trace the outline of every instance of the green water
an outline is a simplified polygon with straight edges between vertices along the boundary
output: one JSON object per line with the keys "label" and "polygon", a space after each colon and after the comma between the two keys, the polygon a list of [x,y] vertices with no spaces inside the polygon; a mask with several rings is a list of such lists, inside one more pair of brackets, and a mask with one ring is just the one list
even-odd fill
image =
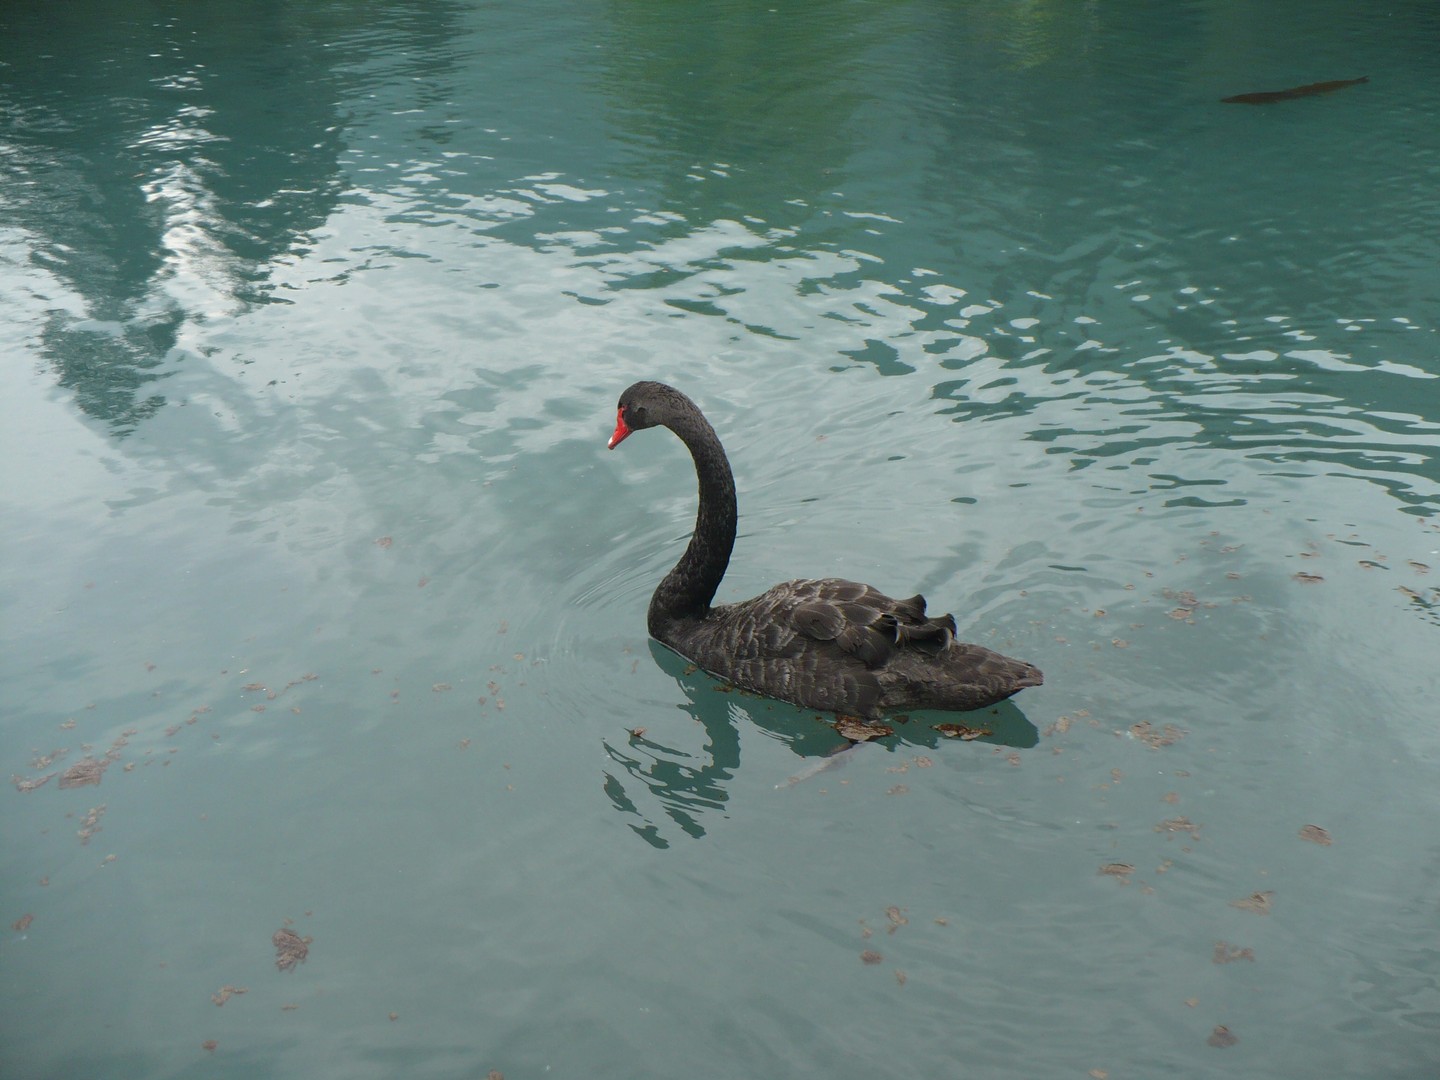
{"label": "green water", "polygon": [[[1440,1073],[1440,732],[1440,199],[1440,17],[1432,4],[611,3],[16,3],[0,8],[0,446],[7,466],[0,494],[0,763],[17,781],[0,799],[0,1076],[39,1077],[524,1077],[1432,1078]],[[639,377],[672,381],[700,401],[727,444],[740,487],[740,541],[720,599],[741,599],[787,577],[844,574],[955,612],[964,636],[1038,663],[1047,684],[966,720],[993,733],[972,743],[941,738],[929,714],[830,763],[840,739],[811,714],[718,689],[646,640],[644,605],[692,527],[694,477],[681,446],[662,431],[605,452],[619,391]],[[1267,107],[1219,104],[1220,97],[1367,75],[1367,84]],[[305,962],[277,971],[273,934],[310,938]],[[85,758],[108,762],[98,786],[59,783]]]}

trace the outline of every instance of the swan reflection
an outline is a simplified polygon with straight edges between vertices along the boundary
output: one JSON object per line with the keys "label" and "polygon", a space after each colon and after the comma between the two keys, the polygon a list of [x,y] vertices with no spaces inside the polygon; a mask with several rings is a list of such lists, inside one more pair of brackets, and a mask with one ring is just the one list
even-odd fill
{"label": "swan reflection", "polygon": [[[739,770],[742,731],[757,729],[787,745],[801,761],[773,779],[773,787],[788,787],[848,761],[856,750],[876,749],[891,753],[923,747],[943,753],[976,750],[936,729],[954,714],[920,713],[904,721],[891,717],[892,736],[859,745],[838,735],[831,717],[725,687],[653,640],[648,645],[658,666],[675,678],[687,701],[676,708],[701,726],[701,745],[691,748],[674,745],[677,728],[668,723],[638,728],[628,740],[604,740],[605,753],[617,767],[604,772],[604,789],[614,808],[627,818],[629,827],[644,841],[663,850],[682,835],[697,839],[706,835],[706,816],[725,814],[730,782]],[[1023,750],[1038,745],[1039,732],[1015,704],[1007,702],[963,716],[969,725],[989,731],[972,741]]]}

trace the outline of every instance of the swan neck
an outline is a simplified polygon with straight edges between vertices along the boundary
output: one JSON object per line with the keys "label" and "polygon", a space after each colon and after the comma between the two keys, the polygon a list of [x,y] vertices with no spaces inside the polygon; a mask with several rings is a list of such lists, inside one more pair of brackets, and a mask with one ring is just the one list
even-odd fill
{"label": "swan neck", "polygon": [[665,640],[660,630],[672,620],[702,617],[707,612],[727,568],[735,540],[737,524],[736,496],[732,471],[718,436],[698,410],[669,426],[691,452],[698,478],[698,506],[695,529],[683,555],[656,589],[651,601],[648,619],[652,636]]}

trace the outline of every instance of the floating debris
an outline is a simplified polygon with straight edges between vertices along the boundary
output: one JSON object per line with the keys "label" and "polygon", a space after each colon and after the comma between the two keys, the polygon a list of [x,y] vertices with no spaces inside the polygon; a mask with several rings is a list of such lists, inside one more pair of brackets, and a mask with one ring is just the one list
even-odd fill
{"label": "floating debris", "polygon": [[901,969],[895,969],[894,973],[898,986],[904,986],[907,981],[908,977]]}
{"label": "floating debris", "polygon": [[834,726],[837,733],[850,742],[864,742],[893,735],[893,728],[881,723],[865,721],[852,716],[839,716]]}
{"label": "floating debris", "polygon": [[[1274,91],[1255,92],[1240,94],[1221,99],[1221,103],[1239,103],[1253,105],[1266,105],[1306,97],[1329,93],[1345,88],[1367,83],[1369,79],[1367,75],[1359,78],[1330,80]],[[1217,1028],[1217,1032],[1225,1029]]]}
{"label": "floating debris", "polygon": [[882,954],[873,950],[865,950],[860,953],[860,958],[865,965],[876,965],[882,962],[883,958]]}
{"label": "floating debris", "polygon": [[1254,953],[1252,948],[1248,947],[1243,948],[1230,945],[1222,940],[1215,943],[1212,960],[1216,964],[1223,964],[1241,960],[1254,961]]}
{"label": "floating debris", "polygon": [[1215,1027],[1211,1034],[1206,1040],[1208,1045],[1219,1048],[1227,1048],[1235,1045],[1240,1040],[1227,1027],[1220,1025]]}
{"label": "floating debris", "polygon": [[247,988],[226,985],[220,988],[218,992],[211,995],[211,1000],[217,1007],[222,1006],[228,1001],[231,996],[246,994]]}
{"label": "floating debris", "polygon": [[108,760],[88,757],[66,769],[61,775],[58,786],[64,788],[100,784],[104,769],[110,764]]}
{"label": "floating debris", "polygon": [[1324,846],[1330,846],[1333,842],[1328,831],[1321,827],[1311,824],[1307,824],[1299,830],[1299,838]]}
{"label": "floating debris", "polygon": [[903,909],[896,906],[890,906],[885,909],[885,914],[889,925],[887,933],[894,934],[901,926],[907,925],[909,920],[904,914]]}
{"label": "floating debris", "polygon": [[932,727],[947,738],[958,738],[966,741],[970,741],[981,737],[994,735],[991,729],[972,728],[962,724],[954,723],[943,723]]}
{"label": "floating debris", "polygon": [[293,971],[297,964],[305,962],[308,955],[308,946],[314,939],[308,936],[303,939],[291,929],[280,929],[273,934],[272,941],[277,953],[275,963],[278,970],[288,972]]}
{"label": "floating debris", "polygon": [[1158,729],[1148,721],[1143,721],[1131,726],[1128,730],[1131,737],[1138,739],[1150,747],[1155,749],[1173,744],[1183,738],[1185,733],[1173,724],[1168,723]]}
{"label": "floating debris", "polygon": [[452,684],[442,682],[433,684],[431,688],[433,692],[440,693],[449,691],[453,689]]}
{"label": "floating debris", "polygon": [[1273,891],[1255,892],[1243,899],[1230,902],[1232,906],[1259,914],[1270,914],[1272,903]]}
{"label": "floating debris", "polygon": [[1323,576],[1304,572],[1298,572],[1292,576],[1292,580],[1307,585],[1321,583],[1325,580]]}
{"label": "floating debris", "polygon": [[41,787],[57,774],[52,772],[42,776],[33,778],[25,778],[12,774],[12,782],[20,793],[27,793]]}
{"label": "floating debris", "polygon": [[382,549],[389,549],[393,543],[393,538],[389,536],[383,536],[374,540],[374,544]]}
{"label": "floating debris", "polygon": [[26,931],[33,921],[34,916],[30,913],[25,913],[11,925],[14,931],[22,933]]}
{"label": "floating debris", "polygon": [[1154,827],[1155,832],[1187,832],[1193,840],[1199,840],[1199,826],[1190,821],[1187,817],[1182,816],[1164,821]]}
{"label": "floating debris", "polygon": [[635,727],[628,730],[629,737],[633,739],[641,739],[645,734],[647,729],[644,727]]}
{"label": "floating debris", "polygon": [[909,789],[907,785],[903,784],[898,784],[887,790],[886,795],[901,795],[909,793]]}
{"label": "floating debris", "polygon": [[213,1053],[218,1048],[218,1042],[213,1039],[203,1041],[201,1046],[205,1051]]}
{"label": "floating debris", "polygon": [[81,822],[81,827],[77,832],[82,846],[87,845],[94,834],[102,830],[99,821],[108,807],[103,804],[99,806],[91,808]]}
{"label": "floating debris", "polygon": [[1097,871],[1097,875],[1112,876],[1121,880],[1122,884],[1129,884],[1131,875],[1135,872],[1135,865],[1117,862],[1104,864]]}

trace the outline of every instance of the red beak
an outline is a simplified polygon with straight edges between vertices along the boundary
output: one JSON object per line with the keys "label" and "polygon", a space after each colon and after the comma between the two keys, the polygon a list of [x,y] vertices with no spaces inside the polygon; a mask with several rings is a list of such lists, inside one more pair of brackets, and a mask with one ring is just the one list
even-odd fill
{"label": "red beak", "polygon": [[625,423],[623,406],[617,409],[617,421],[615,429],[608,443],[607,448],[612,450],[632,433],[632,429]]}

